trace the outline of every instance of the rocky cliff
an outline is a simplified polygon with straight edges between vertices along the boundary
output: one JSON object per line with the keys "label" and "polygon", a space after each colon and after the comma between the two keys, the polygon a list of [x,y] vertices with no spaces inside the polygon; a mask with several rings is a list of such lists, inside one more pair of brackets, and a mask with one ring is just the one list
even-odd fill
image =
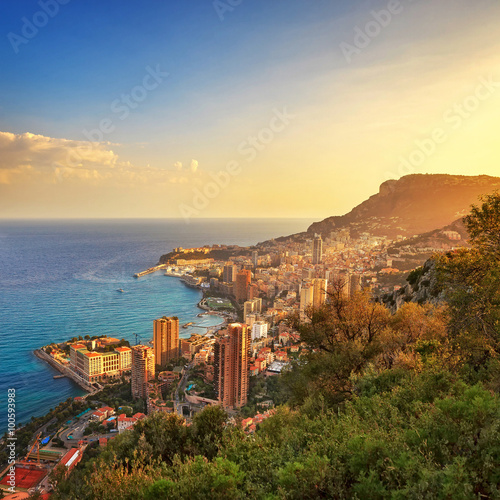
{"label": "rocky cliff", "polygon": [[308,229],[308,234],[321,233],[325,238],[332,231],[349,228],[354,237],[363,232],[368,232],[373,235],[394,238],[398,235],[409,236],[422,234],[451,224],[468,213],[471,205],[477,203],[480,195],[488,194],[500,189],[500,178],[488,176],[469,176],[416,174],[383,183],[378,193],[356,207],[348,214],[341,216],[334,216],[313,224]]}

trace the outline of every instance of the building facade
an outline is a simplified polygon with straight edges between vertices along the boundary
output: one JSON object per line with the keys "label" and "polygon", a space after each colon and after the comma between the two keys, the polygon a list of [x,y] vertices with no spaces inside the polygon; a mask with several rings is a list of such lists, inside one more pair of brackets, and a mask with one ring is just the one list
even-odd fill
{"label": "building facade", "polygon": [[70,368],[86,382],[92,384],[101,381],[106,378],[115,378],[119,377],[124,373],[130,371],[131,367],[131,349],[127,347],[118,347],[110,352],[103,352],[89,351],[86,345],[81,343],[70,345]]}
{"label": "building facade", "polygon": [[243,302],[247,300],[248,296],[248,288],[251,282],[251,271],[244,269],[237,273],[233,289],[235,297],[238,302]]}
{"label": "building facade", "polygon": [[223,282],[226,283],[231,283],[231,284],[235,281],[236,277],[237,268],[235,265],[229,264],[224,266],[223,271]]}
{"label": "building facade", "polygon": [[247,401],[249,384],[250,333],[246,325],[236,323],[228,325],[227,333],[218,339],[215,344],[214,349],[215,360],[214,363],[214,379],[216,394],[221,405],[225,408],[239,408],[245,405]]}
{"label": "building facade", "polygon": [[317,278],[312,280],[313,286],[313,305],[314,309],[318,309],[325,304],[327,297],[327,287],[328,283],[326,279],[321,279]]}
{"label": "building facade", "polygon": [[252,325],[251,334],[251,340],[253,341],[258,340],[262,338],[266,338],[268,334],[268,323],[264,321],[257,321]]}
{"label": "building facade", "polygon": [[315,235],[313,242],[313,256],[312,261],[313,265],[316,265],[321,263],[322,261],[323,249],[323,244],[322,240],[321,235]]}
{"label": "building facade", "polygon": [[179,319],[176,317],[164,317],[154,321],[154,338],[153,338],[155,357],[155,364],[163,366],[171,361],[179,358]]}
{"label": "building facade", "polygon": [[138,398],[146,399],[148,394],[148,382],[155,378],[155,361],[154,350],[150,347],[142,345],[137,345],[132,347],[132,369],[131,380],[132,396],[137,399]]}

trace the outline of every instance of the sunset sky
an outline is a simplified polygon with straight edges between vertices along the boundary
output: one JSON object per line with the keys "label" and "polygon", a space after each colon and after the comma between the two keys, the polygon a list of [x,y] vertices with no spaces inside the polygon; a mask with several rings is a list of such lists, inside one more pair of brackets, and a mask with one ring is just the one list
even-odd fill
{"label": "sunset sky", "polygon": [[58,0],[8,0],[0,5],[0,218],[121,217],[318,217],[343,214],[375,192],[383,181],[411,173],[500,174],[500,36],[500,5],[497,0],[388,0],[380,1],[286,0],[192,0],[188,1]]}

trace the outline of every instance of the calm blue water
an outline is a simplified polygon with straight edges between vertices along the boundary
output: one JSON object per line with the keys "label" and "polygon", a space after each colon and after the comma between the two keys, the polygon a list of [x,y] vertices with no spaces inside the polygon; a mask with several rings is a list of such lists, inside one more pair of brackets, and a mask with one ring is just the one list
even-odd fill
{"label": "calm blue water", "polygon": [[[214,219],[191,222],[188,226],[183,220],[46,221],[0,221],[0,433],[6,430],[6,409],[7,389],[13,387],[17,394],[17,421],[22,424],[34,416],[42,415],[61,401],[84,393],[69,379],[52,379],[55,371],[32,354],[33,349],[51,342],[59,342],[78,335],[105,335],[124,338],[135,344],[135,332],[145,342],[152,338],[153,319],[166,315],[178,315],[182,324],[191,321],[207,326],[219,323],[215,317],[201,320],[195,316],[201,311],[195,306],[201,297],[201,292],[186,287],[176,279],[157,273],[136,280],[132,275],[157,263],[159,256],[178,246],[188,247],[217,243],[248,245],[274,237],[304,231],[313,220],[306,219],[233,220]],[[188,329],[181,332],[185,335],[202,329]],[[116,292],[121,287],[126,293]]]}

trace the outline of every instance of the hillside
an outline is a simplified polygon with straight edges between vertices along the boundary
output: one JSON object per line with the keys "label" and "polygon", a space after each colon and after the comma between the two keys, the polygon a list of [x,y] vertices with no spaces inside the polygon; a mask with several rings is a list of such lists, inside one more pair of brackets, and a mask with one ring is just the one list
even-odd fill
{"label": "hillside", "polygon": [[320,233],[326,237],[332,231],[348,228],[354,237],[359,233],[368,232],[374,235],[394,238],[399,235],[410,236],[422,234],[447,226],[468,213],[471,205],[477,202],[480,195],[489,194],[500,189],[500,178],[488,176],[468,176],[417,174],[404,177],[398,180],[391,180],[382,184],[378,193],[356,207],[348,214],[341,216],[334,216],[313,224],[308,229],[308,234]]}
{"label": "hillside", "polygon": [[421,249],[431,248],[446,251],[456,248],[469,246],[469,235],[461,218],[442,228],[431,231],[394,243],[388,253],[393,253],[406,248]]}

